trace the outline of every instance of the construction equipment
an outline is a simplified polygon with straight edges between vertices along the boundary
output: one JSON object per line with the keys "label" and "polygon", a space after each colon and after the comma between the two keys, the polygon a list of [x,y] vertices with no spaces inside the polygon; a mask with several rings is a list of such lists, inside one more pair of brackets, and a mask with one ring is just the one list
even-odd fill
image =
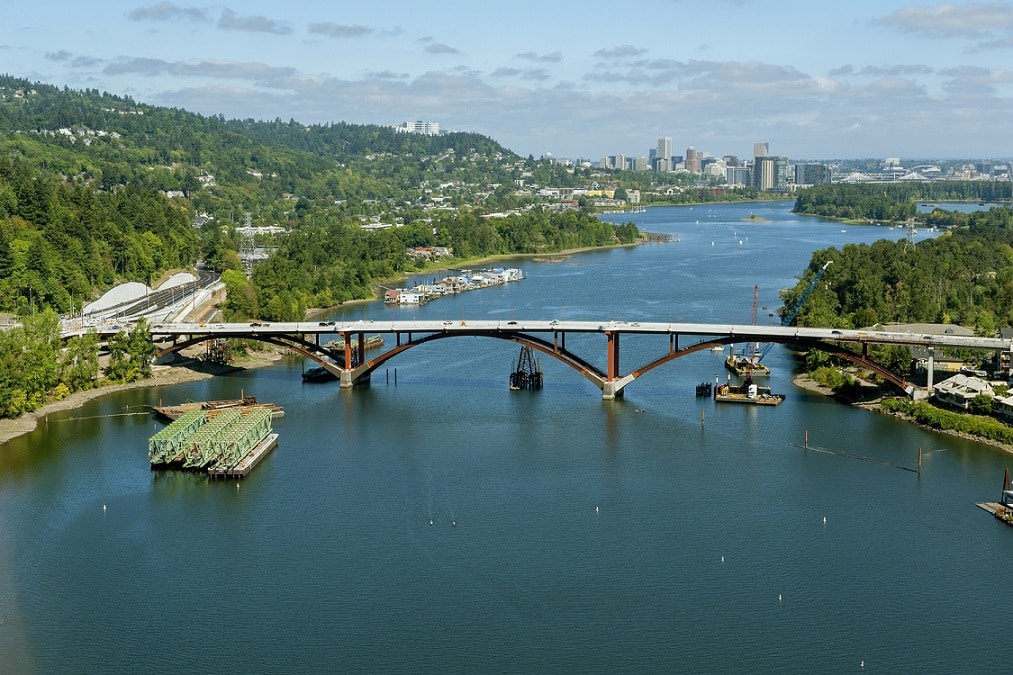
{"label": "construction equipment", "polygon": [[515,371],[510,374],[509,382],[510,390],[533,389],[541,389],[543,382],[543,375],[532,349],[527,346],[522,346]]}
{"label": "construction equipment", "polygon": [[[782,314],[780,322],[782,326],[790,326],[797,316],[799,312],[819,283],[827,269],[833,261],[831,260],[825,263],[809,283],[796,303],[787,311]],[[767,343],[761,351],[757,362],[761,361],[766,355],[772,347],[774,343]],[[754,286],[754,300],[753,311],[755,324],[756,300],[756,291]]]}

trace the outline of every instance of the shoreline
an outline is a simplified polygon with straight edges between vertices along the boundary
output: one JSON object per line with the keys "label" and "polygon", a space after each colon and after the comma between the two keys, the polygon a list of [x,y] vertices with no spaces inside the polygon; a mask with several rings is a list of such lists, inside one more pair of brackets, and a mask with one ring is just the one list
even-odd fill
{"label": "shoreline", "polygon": [[[27,412],[17,418],[0,418],[0,448],[10,440],[32,432],[50,413],[80,408],[86,403],[107,394],[129,389],[154,387],[202,380],[237,370],[257,368],[270,365],[285,355],[287,350],[260,352],[242,358],[236,365],[224,366],[206,363],[198,359],[182,356],[172,364],[153,366],[152,378],[121,384],[113,384],[76,392],[61,400],[48,402],[34,411]],[[382,296],[379,285],[373,285],[374,297],[349,300],[331,308],[307,308],[306,319],[313,319],[344,307],[377,302]],[[546,255],[538,253],[506,254],[462,261],[459,265],[481,265],[503,260],[518,258],[535,258]],[[583,252],[638,246],[644,242],[639,241],[628,244],[574,248],[552,253],[551,255],[568,257]],[[401,277],[400,282],[418,274],[451,269],[447,267],[434,267]]]}
{"label": "shoreline", "polygon": [[61,400],[48,402],[36,410],[25,413],[17,418],[8,418],[0,419],[0,448],[10,440],[32,432],[36,429],[40,421],[44,421],[49,414],[79,408],[88,402],[105,395],[123,390],[164,386],[209,379],[218,375],[249,369],[264,367],[272,364],[283,356],[285,352],[279,350],[271,352],[255,354],[241,358],[237,365],[224,366],[206,363],[194,358],[182,357],[174,364],[153,366],[152,377],[128,383],[107,385],[76,392]]}
{"label": "shoreline", "polygon": [[884,411],[880,403],[882,396],[882,389],[875,387],[879,394],[864,400],[849,401],[838,396],[830,389],[816,382],[806,373],[796,374],[792,379],[792,384],[798,388],[832,398],[840,403],[897,419],[914,425],[926,430],[941,434],[966,440],[996,448],[1008,454],[1013,455],[1013,445],[1006,444],[993,440],[954,430],[939,429],[919,423],[913,418],[904,414]]}

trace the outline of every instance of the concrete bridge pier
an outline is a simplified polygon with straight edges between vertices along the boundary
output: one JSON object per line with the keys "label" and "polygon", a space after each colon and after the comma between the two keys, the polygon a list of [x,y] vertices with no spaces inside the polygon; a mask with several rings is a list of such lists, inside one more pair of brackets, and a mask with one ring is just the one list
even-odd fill
{"label": "concrete bridge pier", "polygon": [[357,384],[364,384],[369,383],[370,379],[369,373],[364,374],[356,377],[352,370],[341,370],[339,378],[339,388],[350,388]]}
{"label": "concrete bridge pier", "polygon": [[602,385],[602,396],[603,400],[613,400],[617,398],[622,398],[624,395],[624,390],[621,386],[617,389],[618,381],[605,381]]}

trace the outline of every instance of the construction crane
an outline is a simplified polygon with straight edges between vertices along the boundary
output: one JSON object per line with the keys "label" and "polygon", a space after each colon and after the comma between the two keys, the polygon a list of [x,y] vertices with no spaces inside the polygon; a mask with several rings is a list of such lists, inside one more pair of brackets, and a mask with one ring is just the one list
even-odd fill
{"label": "construction crane", "polygon": [[[803,306],[817,286],[832,261],[832,260],[826,262],[809,283],[796,303],[787,311],[782,314],[780,322],[782,326],[790,326]],[[767,343],[762,350],[757,363],[763,359],[772,347],[774,343]],[[754,312],[756,301],[754,297]]]}

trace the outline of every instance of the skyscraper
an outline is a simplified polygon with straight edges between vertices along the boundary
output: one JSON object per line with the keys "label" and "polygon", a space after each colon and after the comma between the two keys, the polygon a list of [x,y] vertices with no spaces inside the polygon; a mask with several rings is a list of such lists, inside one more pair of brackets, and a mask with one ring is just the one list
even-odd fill
{"label": "skyscraper", "polygon": [[656,157],[658,159],[670,160],[672,156],[672,139],[669,137],[660,137],[657,142]]}
{"label": "skyscraper", "polygon": [[693,173],[700,173],[701,169],[700,162],[695,147],[691,146],[686,150],[685,167],[686,171]]}
{"label": "skyscraper", "polygon": [[767,157],[769,153],[769,144],[766,142],[758,142],[754,144],[753,155],[754,159],[754,163],[757,158]]}

